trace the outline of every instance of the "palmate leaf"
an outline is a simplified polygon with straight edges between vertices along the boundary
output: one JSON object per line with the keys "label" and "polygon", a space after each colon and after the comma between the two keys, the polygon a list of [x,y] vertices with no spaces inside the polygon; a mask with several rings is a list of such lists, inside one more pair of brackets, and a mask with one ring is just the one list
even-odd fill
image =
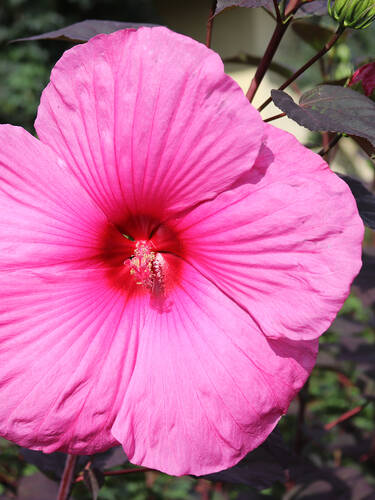
{"label": "palmate leaf", "polygon": [[311,16],[322,16],[328,14],[327,7],[327,0],[314,0],[312,1],[307,1],[300,7],[295,16],[295,18],[299,18]]}
{"label": "palmate leaf", "polygon": [[[47,454],[40,451],[31,450],[24,448],[20,448],[21,455],[27,463],[33,464],[44,473],[58,481],[60,480],[64,470],[67,454],[60,452],[56,452]],[[98,453],[90,456],[79,456],[74,473],[78,473],[90,461],[94,469],[101,471],[104,469],[109,469],[127,462],[127,458],[121,446],[116,446],[102,453]]]}
{"label": "palmate leaf", "polygon": [[369,251],[363,253],[362,258],[362,267],[359,274],[358,274],[353,283],[354,289],[357,295],[361,300],[365,306],[372,306],[375,302],[375,255]]}
{"label": "palmate leaf", "polygon": [[36,472],[34,475],[21,477],[20,481],[18,485],[17,500],[49,500],[53,499],[57,497],[58,489],[58,485],[53,481],[40,472]]}
{"label": "palmate leaf", "polygon": [[351,89],[333,85],[320,85],[302,95],[297,105],[288,94],[280,90],[272,90],[271,93],[273,101],[287,116],[308,129],[314,131],[324,131],[344,133],[365,138],[375,147],[375,103],[367,97]]}
{"label": "palmate leaf", "polygon": [[272,0],[218,0],[216,6],[215,15],[219,14],[219,13],[228,8],[233,7],[242,7],[251,8],[264,7],[268,7],[272,6]]}
{"label": "palmate leaf", "polygon": [[286,445],[280,433],[276,428],[263,444],[251,452],[242,460],[236,465],[226,470],[204,476],[203,477],[211,481],[221,481],[240,484],[245,484],[259,490],[267,488],[276,482],[284,483],[290,479],[295,480],[304,480],[305,477],[314,476],[320,472],[314,465],[293,453]]}
{"label": "palmate leaf", "polygon": [[292,30],[296,33],[298,37],[311,46],[316,50],[320,50],[325,43],[331,38],[334,33],[333,29],[328,28],[306,21],[297,21],[292,24]]}
{"label": "palmate leaf", "polygon": [[[230,7],[240,7],[253,8],[264,7],[269,10],[273,11],[273,0],[218,0],[216,6],[215,15]],[[315,0],[311,1],[307,0],[298,10],[295,17],[320,16],[327,14],[327,4],[326,0]]]}
{"label": "palmate leaf", "polygon": [[344,175],[339,175],[349,186],[356,201],[359,213],[363,221],[366,225],[372,229],[375,229],[375,195],[370,191],[359,181],[348,176]]}
{"label": "palmate leaf", "polygon": [[38,35],[13,40],[13,42],[28,41],[41,40],[45,39],[54,40],[62,40],[72,42],[86,42],[91,38],[99,34],[104,33],[108,34],[121,29],[137,29],[143,26],[154,26],[156,25],[144,23],[143,24],[135,23],[128,23],[115,21],[99,20],[84,20],[86,21],[79,22],[54,31],[48,32]]}

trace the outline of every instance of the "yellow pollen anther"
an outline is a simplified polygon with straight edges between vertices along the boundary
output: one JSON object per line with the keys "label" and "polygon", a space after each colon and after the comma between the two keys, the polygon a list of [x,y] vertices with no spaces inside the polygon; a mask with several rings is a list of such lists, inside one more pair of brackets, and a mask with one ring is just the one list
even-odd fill
{"label": "yellow pollen anther", "polygon": [[162,265],[164,260],[163,257],[151,250],[150,245],[147,241],[137,241],[134,254],[130,261],[130,274],[133,275],[136,280],[136,284],[141,285],[150,290],[160,292],[163,288],[163,272]]}

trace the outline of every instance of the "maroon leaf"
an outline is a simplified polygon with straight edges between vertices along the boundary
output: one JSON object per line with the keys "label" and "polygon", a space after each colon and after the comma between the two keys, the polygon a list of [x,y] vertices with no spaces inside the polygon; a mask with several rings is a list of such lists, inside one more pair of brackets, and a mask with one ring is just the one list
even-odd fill
{"label": "maroon leaf", "polygon": [[356,293],[363,302],[365,306],[370,306],[375,303],[375,255],[365,252],[362,256],[362,267],[359,274],[355,279],[353,283]]}
{"label": "maroon leaf", "polygon": [[305,17],[310,16],[322,16],[327,14],[327,0],[315,0],[313,1],[307,1],[300,7],[295,16],[297,18]]}
{"label": "maroon leaf", "polygon": [[[42,471],[58,481],[61,477],[64,470],[66,459],[66,454],[61,452],[56,452],[48,454],[39,451],[31,450],[24,448],[20,448],[20,452],[25,461],[34,465]],[[128,461],[128,460],[121,446],[116,446],[104,452],[95,454],[90,456],[79,456],[76,464],[75,473],[78,473],[90,461],[93,467],[100,470],[107,469],[123,464]]]}
{"label": "maroon leaf", "polygon": [[356,201],[358,210],[361,217],[364,223],[370,228],[375,229],[375,195],[370,191],[359,181],[355,179],[345,175],[339,175],[347,184],[351,190],[354,197]]}
{"label": "maroon leaf", "polygon": [[298,36],[300,38],[315,49],[320,50],[323,46],[332,36],[334,32],[332,29],[326,28],[316,24],[306,21],[299,21],[292,24],[292,29]]}
{"label": "maroon leaf", "polygon": [[274,483],[278,481],[283,483],[290,478],[309,476],[316,473],[316,468],[307,461],[302,459],[289,450],[285,444],[278,430],[274,430],[263,444],[259,447],[251,452],[235,466],[220,472],[204,476],[204,478],[213,481],[221,481],[235,483],[245,484],[254,488],[260,490],[270,487]]}
{"label": "maroon leaf", "polygon": [[298,106],[289,95],[280,90],[271,90],[272,98],[275,104],[292,119],[302,126],[314,131],[324,131],[344,133],[365,138],[375,147],[375,103],[367,97],[351,89],[333,85],[321,85],[301,95]]}
{"label": "maroon leaf", "polygon": [[19,484],[18,491],[17,500],[50,500],[56,498],[58,491],[58,485],[53,481],[48,478],[40,472],[38,472],[31,476],[22,477]]}
{"label": "maroon leaf", "polygon": [[264,7],[268,7],[272,6],[272,0],[218,0],[216,6],[215,15],[216,15],[226,9],[232,7],[242,7],[251,8]]}
{"label": "maroon leaf", "polygon": [[46,39],[55,40],[63,40],[71,42],[85,42],[97,35],[103,33],[111,33],[118,30],[125,29],[137,29],[143,26],[154,26],[156,25],[149,24],[129,23],[104,20],[85,20],[54,31],[49,32],[38,35],[13,40],[13,42],[40,40]]}
{"label": "maroon leaf", "polygon": [[362,149],[368,156],[374,163],[375,161],[375,147],[373,147],[369,141],[361,137],[355,136],[351,136],[351,137]]}

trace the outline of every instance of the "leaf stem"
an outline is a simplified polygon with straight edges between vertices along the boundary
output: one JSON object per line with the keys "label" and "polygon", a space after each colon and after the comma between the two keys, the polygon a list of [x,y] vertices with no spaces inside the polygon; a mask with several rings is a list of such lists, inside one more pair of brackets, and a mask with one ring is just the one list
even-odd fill
{"label": "leaf stem", "polygon": [[[284,17],[279,8],[277,0],[273,0],[276,16],[276,25],[272,36],[265,52],[258,66],[246,95],[249,101],[252,102],[259,86],[262,81],[265,74],[269,67],[285,33],[292,19],[295,12],[299,7],[301,3],[301,0],[290,0],[287,7],[287,11]],[[289,12],[291,14],[287,20],[285,18]]]}
{"label": "leaf stem", "polygon": [[343,134],[336,134],[325,148],[323,148],[317,153],[321,156],[324,157],[338,142],[341,139],[342,135]]}
{"label": "leaf stem", "polygon": [[[332,47],[337,41],[345,30],[344,26],[340,25],[337,30],[332,36],[330,40],[325,44],[323,48],[308,61],[298,70],[285,82],[280,86],[278,90],[283,90],[287,87],[311,66],[320,58],[332,48]],[[258,109],[258,111],[262,111],[266,106],[271,103],[272,99],[270,96]]]}
{"label": "leaf stem", "polygon": [[275,115],[263,120],[265,123],[270,122],[272,121],[286,116],[286,113],[282,113]]}
{"label": "leaf stem", "polygon": [[277,0],[273,0],[274,10],[275,8],[276,19],[278,24],[282,24],[283,23],[283,19],[282,19],[280,10],[278,5],[278,1]]}
{"label": "leaf stem", "polygon": [[359,413],[366,405],[365,403],[364,405],[360,405],[344,413],[339,417],[328,423],[324,425],[324,429],[327,431],[331,430],[334,427],[338,424],[343,422],[353,417]]}
{"label": "leaf stem", "polygon": [[211,47],[212,35],[212,31],[214,19],[215,9],[216,11],[217,0],[213,0],[210,10],[210,11],[207,23],[206,34],[206,45],[209,49]]}
{"label": "leaf stem", "polygon": [[74,471],[77,459],[77,455],[73,455],[69,454],[66,459],[64,471],[61,480],[57,500],[68,500],[69,498],[72,485],[74,477]]}
{"label": "leaf stem", "polygon": [[[104,471],[102,472],[103,476],[116,476],[123,475],[140,472],[146,472],[153,469],[149,469],[145,467],[133,467],[133,468],[114,470],[110,470]],[[79,475],[75,480],[76,483],[83,481],[84,479],[83,475]]]}

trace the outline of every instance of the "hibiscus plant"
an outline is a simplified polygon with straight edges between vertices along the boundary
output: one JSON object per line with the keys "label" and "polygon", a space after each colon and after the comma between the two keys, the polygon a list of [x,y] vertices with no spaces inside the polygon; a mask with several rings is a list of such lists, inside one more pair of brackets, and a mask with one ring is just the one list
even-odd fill
{"label": "hibiscus plant", "polygon": [[[240,483],[261,490],[279,483],[296,498],[311,479],[328,482],[330,498],[344,498],[335,469],[324,470],[301,452],[315,441],[305,424],[308,379],[316,363],[320,336],[329,330],[321,350],[328,360],[316,368],[333,372],[342,384],[360,391],[360,402],[323,425],[325,433],[354,417],[375,400],[372,375],[354,382],[331,359],[345,354],[330,328],[340,310],[351,307],[347,299],[355,277],[358,294],[372,287],[361,270],[364,226],[375,229],[375,197],[360,180],[333,171],[330,164],[344,140],[358,145],[372,161],[375,145],[375,62],[368,61],[345,79],[331,82],[326,60],[344,37],[370,26],[375,17],[373,0],[329,0],[328,11],[335,29],[297,20],[308,15],[327,16],[327,4],[318,0],[217,0],[208,13],[206,45],[161,25],[88,20],[23,40],[60,39],[75,42],[56,63],[40,99],[33,135],[19,126],[0,124],[0,324],[0,437],[21,446],[22,457],[58,479],[56,499],[67,500],[84,480],[94,498],[98,498],[105,476],[150,473],[200,477],[215,484]],[[225,16],[229,7],[264,8],[275,20],[274,30],[245,93],[225,71],[222,59],[210,47],[216,16]],[[251,104],[287,31],[291,29],[317,47],[315,54],[299,68],[289,72],[284,81],[257,109]],[[323,138],[321,150],[301,144],[294,136],[271,123],[286,116]],[[323,83],[312,85],[295,101],[288,88],[319,60]],[[298,405],[293,452],[282,439],[283,418],[292,403]],[[373,354],[375,339],[369,326],[367,350]],[[267,110],[272,101],[281,111],[271,117]],[[221,485],[216,494],[229,498],[230,491]],[[358,311],[346,316],[356,327]],[[211,498],[212,490],[203,491],[202,498]]]}

